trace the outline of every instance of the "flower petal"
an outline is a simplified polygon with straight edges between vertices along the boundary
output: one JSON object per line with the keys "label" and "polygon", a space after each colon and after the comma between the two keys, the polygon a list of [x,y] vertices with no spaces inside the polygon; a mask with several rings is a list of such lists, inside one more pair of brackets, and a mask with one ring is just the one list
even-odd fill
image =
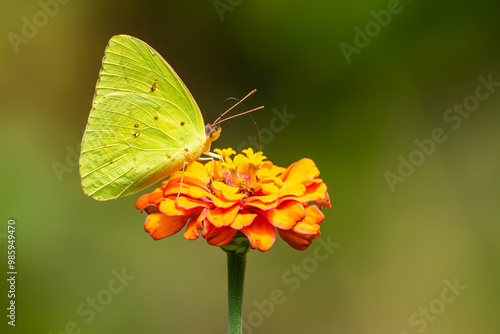
{"label": "flower petal", "polygon": [[207,169],[206,166],[196,161],[187,166],[186,171],[187,172],[194,173],[192,174],[196,175],[208,184],[211,180],[210,173]]}
{"label": "flower petal", "polygon": [[310,244],[311,244],[313,240],[320,236],[321,232],[319,232],[316,234],[303,234],[297,233],[292,230],[284,230],[278,229],[278,232],[282,239],[288,243],[292,248],[299,250],[303,250],[307,249]]}
{"label": "flower petal", "polygon": [[280,178],[273,176],[264,176],[266,177],[259,178],[258,182],[261,184],[270,183],[275,183],[273,184],[279,188],[282,188],[283,186],[283,182]]}
{"label": "flower petal", "polygon": [[307,180],[311,180],[315,178],[319,175],[319,171],[314,162],[311,159],[305,158],[296,162],[289,166],[286,172],[281,176],[284,181],[284,186],[296,184],[301,183]]}
{"label": "flower petal", "polygon": [[249,213],[244,211],[240,211],[236,216],[232,224],[231,225],[232,228],[239,230],[251,224],[254,220],[257,215],[258,214]]}
{"label": "flower petal", "polygon": [[317,206],[313,205],[306,205],[305,208],[306,215],[303,220],[297,223],[293,229],[294,232],[302,234],[317,234],[320,229],[319,223],[323,221],[325,217],[321,211]]}
{"label": "flower petal", "polygon": [[186,170],[185,172],[178,172],[173,175],[170,179],[169,181],[172,183],[176,183],[180,184],[181,182],[186,184],[190,186],[195,185],[203,188],[208,189],[208,184],[210,180],[210,178],[209,177],[208,181],[196,174],[192,172],[190,172]]}
{"label": "flower petal", "polygon": [[238,231],[234,229],[229,226],[224,226],[219,228],[209,223],[204,225],[203,237],[205,238],[210,245],[219,246],[223,246],[231,242]]}
{"label": "flower petal", "polygon": [[276,229],[272,225],[268,223],[264,217],[258,215],[251,224],[241,229],[241,232],[245,234],[249,240],[252,249],[258,249],[263,252],[269,250],[274,243],[276,239]]}
{"label": "flower petal", "polygon": [[285,196],[280,197],[280,203],[289,199],[294,199],[303,203],[313,202],[321,206],[329,207],[330,209],[331,205],[327,191],[327,186],[323,183],[321,179],[316,179],[307,186],[305,192],[302,196],[295,197]]}
{"label": "flower petal", "polygon": [[272,183],[267,183],[256,182],[253,186],[254,191],[261,193],[263,195],[277,194],[280,192],[280,188],[274,184]]}
{"label": "flower petal", "polygon": [[188,216],[188,211],[181,208],[180,208],[176,205],[176,201],[172,198],[169,197],[160,203],[159,208],[161,212],[169,216]]}
{"label": "flower petal", "polygon": [[164,197],[163,193],[164,193],[163,189],[159,188],[157,188],[151,193],[149,197],[149,201],[154,204],[157,205],[162,201]]}
{"label": "flower petal", "polygon": [[212,184],[212,190],[217,197],[230,201],[234,202],[242,199],[247,195],[243,194],[238,194],[239,188],[230,186],[218,181],[214,181]]}
{"label": "flower petal", "polygon": [[303,206],[301,203],[294,201],[288,201],[278,206],[277,208],[266,211],[262,213],[265,218],[272,224],[279,229],[283,229],[287,230],[291,229],[295,226],[297,222],[302,220],[305,216],[305,211]]}
{"label": "flower petal", "polygon": [[313,205],[309,205],[305,207],[306,215],[303,220],[297,223],[295,227],[291,230],[282,230],[278,229],[280,236],[290,245],[294,248],[299,250],[303,250],[307,248],[311,243],[315,239],[321,235],[319,224],[324,220],[324,215],[317,206]]}
{"label": "flower petal", "polygon": [[219,198],[220,197],[213,196],[211,199],[214,205],[215,206],[221,208],[228,208],[239,202],[226,201]]}
{"label": "flower petal", "polygon": [[261,179],[265,177],[276,177],[280,175],[286,171],[286,168],[281,167],[274,165],[273,165],[271,161],[264,161],[261,167],[257,172],[257,176],[260,180]]}
{"label": "flower petal", "polygon": [[253,201],[251,202],[245,202],[242,207],[245,209],[250,210],[253,208],[256,208],[265,211],[269,210],[274,209],[277,207],[278,203],[278,201],[277,201],[270,203],[265,203],[258,201]]}
{"label": "flower petal", "polygon": [[194,211],[198,211],[197,209],[211,208],[212,204],[206,201],[189,198],[182,196],[181,196],[177,199],[176,203],[177,207],[178,207],[192,213],[194,209]]}
{"label": "flower petal", "polygon": [[321,207],[331,208],[331,203],[330,198],[328,193],[325,188],[325,190],[324,197],[318,199],[313,201],[313,202]]}
{"label": "flower petal", "polygon": [[199,236],[199,232],[203,227],[202,222],[206,219],[207,211],[209,209],[204,209],[199,215],[194,217],[190,219],[188,223],[185,231],[183,235],[185,239],[190,240],[194,240],[198,238]]}
{"label": "flower petal", "polygon": [[188,195],[189,187],[190,189],[189,185],[183,182],[181,188],[181,184],[179,179],[179,182],[169,182],[163,189],[163,196],[166,197],[173,195],[175,196],[179,195]]}
{"label": "flower petal", "polygon": [[201,187],[195,186],[191,186],[189,189],[188,193],[188,197],[190,197],[196,199],[210,199],[214,197],[215,196],[208,191]]}
{"label": "flower petal", "polygon": [[152,204],[149,202],[149,198],[150,194],[144,194],[138,198],[135,205],[136,209],[140,210],[142,212],[145,207]]}
{"label": "flower petal", "polygon": [[245,203],[249,203],[253,202],[258,201],[262,203],[271,203],[277,200],[279,196],[279,193],[274,193],[270,194],[261,196],[257,196],[247,197],[249,198],[245,199]]}
{"label": "flower petal", "polygon": [[182,216],[178,216],[170,217],[162,213],[153,213],[148,215],[146,219],[144,228],[146,232],[150,233],[152,237],[156,240],[161,239],[176,233],[182,229],[186,222],[188,218]]}
{"label": "flower petal", "polygon": [[229,208],[216,208],[208,211],[207,219],[216,227],[228,226],[233,222],[241,205],[237,204]]}
{"label": "flower petal", "polygon": [[280,192],[280,199],[287,196],[292,196],[296,197],[304,195],[306,191],[306,187],[302,184],[294,184],[289,186],[285,186]]}

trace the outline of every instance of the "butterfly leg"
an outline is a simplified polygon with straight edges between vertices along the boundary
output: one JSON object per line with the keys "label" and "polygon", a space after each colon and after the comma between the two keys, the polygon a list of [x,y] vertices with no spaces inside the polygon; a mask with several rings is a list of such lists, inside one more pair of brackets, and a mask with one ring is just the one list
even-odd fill
{"label": "butterfly leg", "polygon": [[182,189],[184,173],[186,168],[186,163],[185,161],[182,168],[182,172],[180,185],[178,193],[176,197],[175,201],[177,201],[180,195],[180,193]]}
{"label": "butterfly leg", "polygon": [[212,163],[212,171],[210,175],[211,179],[212,183],[213,182],[214,166],[214,161],[216,158],[219,162],[222,160],[222,156],[219,155],[215,153],[208,151],[207,151],[202,154],[208,156],[206,157],[199,157],[198,160],[201,161],[211,161]]}
{"label": "butterfly leg", "polygon": [[215,159],[222,160],[222,156],[221,156],[218,154],[208,151],[204,152],[201,154],[208,156],[206,157],[202,157],[198,158],[198,160],[203,161],[212,161]]}

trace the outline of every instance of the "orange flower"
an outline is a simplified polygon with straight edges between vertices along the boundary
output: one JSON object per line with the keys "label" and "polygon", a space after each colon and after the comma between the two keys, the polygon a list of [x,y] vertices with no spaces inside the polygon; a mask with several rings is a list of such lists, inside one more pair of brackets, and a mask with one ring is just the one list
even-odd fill
{"label": "orange flower", "polygon": [[326,185],[319,178],[319,170],[311,159],[304,158],[285,168],[274,165],[260,152],[255,153],[250,148],[231,158],[236,152],[230,148],[213,150],[222,157],[221,161],[214,160],[204,164],[197,162],[188,165],[185,171],[178,171],[151,193],[143,195],[137,200],[136,208],[148,213],[145,224],[145,229],[154,239],[158,240],[176,233],[186,226],[184,237],[189,240],[198,239],[200,232],[210,245],[224,246],[231,242],[239,230],[248,238],[251,248],[266,252],[276,241],[276,230],[283,239],[295,249],[304,250],[321,234],[319,224],[325,219],[320,208],[331,207]]}

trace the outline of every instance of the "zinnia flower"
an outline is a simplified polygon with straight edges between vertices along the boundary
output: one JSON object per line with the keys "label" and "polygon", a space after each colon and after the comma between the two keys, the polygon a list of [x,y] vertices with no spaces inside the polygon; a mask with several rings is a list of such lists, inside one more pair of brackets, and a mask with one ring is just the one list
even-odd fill
{"label": "zinnia flower", "polygon": [[187,166],[186,171],[178,171],[151,193],[143,195],[137,200],[136,208],[148,213],[145,223],[145,229],[156,240],[175,234],[185,226],[184,237],[189,240],[198,239],[200,232],[210,245],[224,246],[230,243],[239,230],[249,239],[251,249],[266,251],[275,243],[277,233],[295,249],[304,250],[320,235],[320,224],[324,219],[321,207],[331,207],[326,185],[318,178],[319,170],[311,159],[304,158],[285,168],[274,165],[260,152],[255,153],[250,148],[231,158],[236,152],[230,148],[213,150],[222,157],[221,161],[214,160],[204,164],[196,161]]}

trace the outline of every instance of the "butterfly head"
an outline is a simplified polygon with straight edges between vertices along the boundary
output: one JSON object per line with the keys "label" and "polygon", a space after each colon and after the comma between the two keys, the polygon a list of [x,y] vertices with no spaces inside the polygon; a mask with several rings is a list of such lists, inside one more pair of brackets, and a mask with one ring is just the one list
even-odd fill
{"label": "butterfly head", "polygon": [[220,135],[221,131],[221,127],[218,125],[206,124],[205,127],[205,131],[206,135],[210,142],[212,142],[218,139]]}

